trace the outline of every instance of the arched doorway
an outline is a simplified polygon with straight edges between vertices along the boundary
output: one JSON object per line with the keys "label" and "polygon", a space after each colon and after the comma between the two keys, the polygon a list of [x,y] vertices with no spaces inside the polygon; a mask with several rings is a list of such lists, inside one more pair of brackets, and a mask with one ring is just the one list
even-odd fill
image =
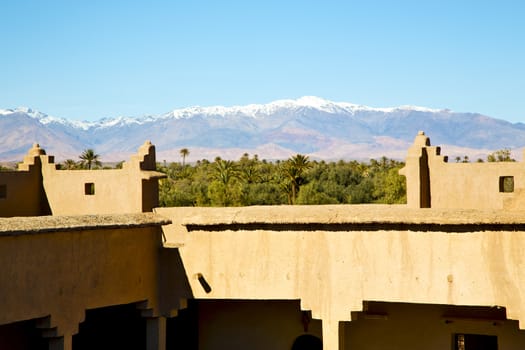
{"label": "arched doorway", "polygon": [[315,336],[309,334],[305,334],[296,338],[292,346],[291,350],[322,350],[322,343],[321,339]]}

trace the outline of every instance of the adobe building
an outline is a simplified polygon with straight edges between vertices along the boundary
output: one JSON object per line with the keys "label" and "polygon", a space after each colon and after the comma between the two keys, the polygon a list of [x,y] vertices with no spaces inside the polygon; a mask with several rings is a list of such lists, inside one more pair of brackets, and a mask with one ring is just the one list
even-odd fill
{"label": "adobe building", "polygon": [[407,178],[407,206],[413,208],[474,209],[492,209],[519,210],[525,208],[525,165],[521,162],[457,163],[447,163],[447,156],[442,156],[440,147],[430,145],[430,140],[423,132],[419,132],[412,146],[408,151],[405,168],[400,172]]}
{"label": "adobe building", "polygon": [[403,172],[407,179],[408,205],[261,206],[237,208],[157,208],[157,180],[163,176],[155,171],[155,148],[147,142],[122,170],[88,171],[57,170],[51,157],[38,147],[32,149],[17,172],[0,173],[0,253],[0,349],[295,349],[445,349],[470,350],[521,349],[525,347],[525,220],[521,204],[523,163],[448,164],[422,132],[411,146]]}

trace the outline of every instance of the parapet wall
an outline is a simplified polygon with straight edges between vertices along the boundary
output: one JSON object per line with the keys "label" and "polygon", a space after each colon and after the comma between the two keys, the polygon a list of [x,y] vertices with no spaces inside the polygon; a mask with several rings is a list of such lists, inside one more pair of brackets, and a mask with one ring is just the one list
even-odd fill
{"label": "parapet wall", "polygon": [[15,216],[66,215],[135,213],[150,211],[158,205],[158,186],[157,181],[166,175],[155,171],[155,147],[147,141],[132,158],[124,164],[122,169],[102,170],[58,170],[53,157],[47,155],[36,143],[26,156],[18,171],[6,172],[0,172],[0,195],[0,216],[6,217]]}
{"label": "parapet wall", "polygon": [[430,139],[421,131],[409,150],[406,160],[406,166],[399,172],[406,177],[407,185],[407,205],[412,208],[429,208],[486,209],[496,209],[519,210],[525,208],[525,164],[521,162],[453,163],[447,163],[447,156],[442,156],[440,147],[430,146]]}
{"label": "parapet wall", "polygon": [[29,151],[20,165],[18,171],[10,171],[0,172],[0,217],[23,216],[29,216],[50,215],[50,209],[42,183],[41,164],[40,156],[46,154],[36,143]]}

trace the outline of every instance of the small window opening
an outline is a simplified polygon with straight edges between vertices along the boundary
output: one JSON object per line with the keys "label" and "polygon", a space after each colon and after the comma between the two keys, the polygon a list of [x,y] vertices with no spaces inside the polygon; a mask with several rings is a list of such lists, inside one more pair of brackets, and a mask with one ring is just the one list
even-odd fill
{"label": "small window opening", "polygon": [[85,195],[94,195],[95,193],[95,184],[93,183],[85,183]]}
{"label": "small window opening", "polygon": [[7,196],[7,185],[3,184],[0,184],[0,199],[5,199]]}
{"label": "small window opening", "polygon": [[503,176],[499,177],[499,192],[507,193],[511,193],[514,192],[514,177],[512,176]]}
{"label": "small window opening", "polygon": [[454,334],[454,350],[497,350],[498,348],[497,336],[489,335],[467,334]]}

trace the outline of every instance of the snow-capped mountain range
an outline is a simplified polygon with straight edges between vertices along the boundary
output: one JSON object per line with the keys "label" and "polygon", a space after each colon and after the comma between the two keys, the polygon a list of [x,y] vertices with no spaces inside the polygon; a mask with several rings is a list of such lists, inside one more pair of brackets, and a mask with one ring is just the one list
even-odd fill
{"label": "snow-capped mountain range", "polygon": [[[296,153],[308,154],[311,158],[328,159],[365,159],[385,156],[400,159],[404,158],[407,150],[419,130],[424,130],[431,138],[433,144],[445,146],[444,150],[449,156],[468,155],[472,158],[485,158],[488,153],[497,149],[508,148],[516,150],[525,146],[525,125],[519,122],[515,124],[474,113],[457,113],[446,109],[440,110],[414,106],[404,106],[389,108],[375,108],[343,102],[334,102],[316,97],[304,97],[294,100],[280,100],[267,104],[226,107],[220,106],[183,108],[160,115],[108,118],[92,122],[80,122],[52,116],[28,108],[0,109],[0,161],[19,160],[36,141],[59,161],[69,158],[76,159],[85,148],[94,148],[103,161],[116,161],[126,159],[146,140],[151,140],[157,147],[158,160],[180,161],[180,148],[190,149],[189,161],[206,158],[212,160],[217,156],[229,159],[238,159],[243,153],[256,154],[262,159],[284,159]],[[516,157],[521,158],[520,152],[516,152]]]}

